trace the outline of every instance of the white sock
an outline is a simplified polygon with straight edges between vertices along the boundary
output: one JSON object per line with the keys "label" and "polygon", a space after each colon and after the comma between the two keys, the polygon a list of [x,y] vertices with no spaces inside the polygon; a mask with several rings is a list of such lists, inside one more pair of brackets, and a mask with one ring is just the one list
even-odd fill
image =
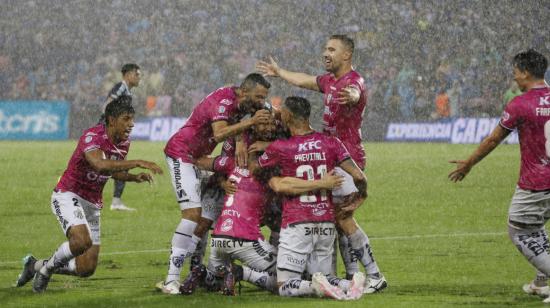
{"label": "white sock", "polygon": [[112,204],[118,205],[122,204],[121,199],[117,197],[113,197],[112,202]]}
{"label": "white sock", "polygon": [[186,258],[190,256],[194,251],[199,240],[193,233],[198,223],[184,219],[183,218],[178,225],[172,239],[172,244],[171,253],[169,261],[169,270],[165,282],[167,283],[173,280],[179,281],[182,268]]}
{"label": "white sock", "polygon": [[48,261],[48,259],[39,259],[39,261],[38,259],[34,265],[34,269],[35,271],[39,271]]}
{"label": "white sock", "polygon": [[70,275],[77,275],[76,268],[76,258],[72,258],[70,261],[63,266],[53,271],[57,274]]}
{"label": "white sock", "polygon": [[263,271],[257,271],[248,267],[243,265],[243,280],[247,281],[254,284],[259,287],[274,292],[277,288],[276,275]]}
{"label": "white sock", "polygon": [[60,245],[56,251],[44,266],[39,270],[43,274],[49,276],[54,272],[54,270],[63,266],[67,263],[74,257],[70,250],[69,242],[67,241]]}
{"label": "white sock", "polygon": [[311,285],[311,281],[303,280],[297,278],[293,278],[284,282],[279,289],[279,295],[289,297],[302,296],[306,296],[315,295],[315,292]]}
{"label": "white sock", "polygon": [[365,268],[367,278],[371,276],[379,277],[379,273],[380,271],[374,259],[370,245],[368,237],[359,227],[354,233],[348,236],[353,252],[355,256],[363,265]]}
{"label": "white sock", "polygon": [[352,276],[354,273],[359,272],[359,268],[358,261],[354,254],[352,254],[352,248],[349,240],[347,236],[343,234],[340,234],[338,239],[339,243],[339,248],[343,263],[344,263],[346,272],[347,275]]}
{"label": "white sock", "polygon": [[517,229],[510,226],[508,229],[510,238],[519,251],[524,255],[528,262],[532,264],[537,269],[540,274],[550,276],[550,253],[547,251],[550,246],[547,234],[544,227],[533,229]]}

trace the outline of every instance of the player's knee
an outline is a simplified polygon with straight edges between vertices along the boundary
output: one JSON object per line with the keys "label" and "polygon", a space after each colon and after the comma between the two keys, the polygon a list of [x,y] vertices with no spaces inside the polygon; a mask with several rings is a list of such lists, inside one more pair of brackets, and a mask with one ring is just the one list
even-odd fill
{"label": "player's knee", "polygon": [[95,272],[96,268],[96,266],[86,266],[82,269],[80,271],[79,269],[77,273],[79,277],[83,277],[83,278],[92,276]]}

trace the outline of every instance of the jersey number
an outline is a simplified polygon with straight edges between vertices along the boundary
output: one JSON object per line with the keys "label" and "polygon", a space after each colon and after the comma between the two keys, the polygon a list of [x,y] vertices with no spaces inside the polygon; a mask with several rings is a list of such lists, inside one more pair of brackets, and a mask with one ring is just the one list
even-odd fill
{"label": "jersey number", "polygon": [[[313,166],[309,165],[300,165],[296,170],[296,177],[302,178],[305,173],[307,181],[311,181],[315,180],[315,174]],[[311,193],[305,193],[300,195],[300,202],[305,203],[317,202],[317,196]],[[327,169],[326,165],[319,165],[317,168],[317,175],[321,178],[327,173]],[[326,190],[321,190],[321,201],[327,201],[327,194]]]}

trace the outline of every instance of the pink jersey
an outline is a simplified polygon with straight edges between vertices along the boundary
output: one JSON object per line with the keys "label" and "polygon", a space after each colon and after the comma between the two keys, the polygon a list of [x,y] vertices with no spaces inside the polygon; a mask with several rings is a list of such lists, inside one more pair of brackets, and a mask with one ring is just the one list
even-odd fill
{"label": "pink jersey", "polygon": [[260,229],[260,223],[263,215],[267,200],[266,199],[267,190],[265,186],[260,183],[250,174],[249,170],[237,167],[234,157],[220,156],[214,161],[214,170],[227,175],[229,180],[234,181],[237,186],[237,190],[235,194],[225,196],[222,212],[217,221],[213,234],[215,236],[223,236],[248,240],[254,240],[263,239]]}
{"label": "pink jersey", "polygon": [[[361,132],[362,120],[367,101],[367,90],[364,83],[364,80],[358,72],[352,70],[337,80],[331,72],[317,77],[317,83],[320,90],[324,95],[323,132],[339,138],[348,150],[356,164],[362,169],[364,169],[366,161]],[[334,100],[338,95],[341,90],[348,87],[353,87],[360,91],[360,97],[358,103],[351,105],[348,104],[342,105]]]}
{"label": "pink jersey", "polygon": [[112,176],[99,174],[92,167],[85,158],[85,153],[97,149],[101,150],[106,158],[113,160],[124,160],[129,150],[130,142],[131,141],[127,140],[115,145],[108,138],[104,124],[100,124],[86,130],[80,138],[66,169],[56,186],[56,190],[73,192],[88,201],[94,204],[99,208],[103,208],[102,196],[102,192],[106,182]]}
{"label": "pink jersey", "polygon": [[547,87],[537,87],[532,89],[525,93],[514,98],[506,107],[500,120],[500,125],[505,128],[511,130],[517,129],[520,143],[521,159],[520,177],[518,183],[519,187],[526,190],[550,190],[550,89]]}
{"label": "pink jersey", "polygon": [[[351,157],[339,139],[316,132],[307,135],[295,136],[285,140],[281,138],[269,145],[258,161],[261,167],[280,167],[282,177],[295,177],[307,180],[318,180],[325,174],[333,170],[336,165]],[[283,203],[282,228],[292,224],[310,222],[334,222],[334,211],[329,191],[318,191],[313,193],[308,193],[297,196],[285,196]]]}
{"label": "pink jersey", "polygon": [[210,154],[217,144],[213,137],[212,123],[219,121],[227,121],[230,125],[236,123],[239,119],[238,104],[235,93],[236,87],[222,87],[211,93],[198,104],[194,109],[191,115],[183,127],[178,130],[169,140],[164,150],[166,155],[173,158],[181,158],[183,162],[192,163],[194,159]]}

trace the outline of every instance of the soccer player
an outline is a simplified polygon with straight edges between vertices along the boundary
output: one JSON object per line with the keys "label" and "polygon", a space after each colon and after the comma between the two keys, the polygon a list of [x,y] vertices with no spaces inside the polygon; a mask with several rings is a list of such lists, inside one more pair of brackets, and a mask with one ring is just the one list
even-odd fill
{"label": "soccer player", "polygon": [[[132,96],[131,89],[139,85],[141,78],[141,71],[139,66],[133,63],[123,64],[121,71],[122,75],[122,81],[114,85],[108,95],[103,108],[109,103],[123,95]],[[114,187],[113,198],[110,206],[110,210],[129,211],[134,211],[137,209],[128,207],[122,202],[121,198],[125,185],[124,181],[114,180]],[[104,115],[102,115],[100,122],[104,121]]]}
{"label": "soccer player", "polygon": [[[346,35],[332,35],[327,42],[323,53],[324,63],[327,73],[319,76],[314,76],[303,73],[289,71],[282,68],[270,57],[270,63],[259,61],[256,67],[258,71],[267,76],[279,77],[296,86],[324,93],[323,132],[328,135],[338,137],[347,149],[355,163],[364,171],[366,160],[362,143],[361,130],[362,120],[367,100],[367,91],[364,80],[358,72],[353,69],[352,60],[354,49],[354,41]],[[341,230],[339,238],[341,252],[349,279],[358,270],[357,259],[361,262],[365,269],[367,276],[367,284],[366,293],[373,293],[378,292],[387,287],[386,279],[382,276],[373,256],[368,236],[355,221],[351,212],[344,215],[337,215],[337,227]],[[350,192],[355,190],[349,176],[345,176],[348,180],[342,186],[342,192]],[[343,202],[343,198],[334,200],[339,203]],[[339,174],[344,174],[340,169]]]}
{"label": "soccer player", "polygon": [[105,184],[111,176],[121,181],[146,182],[151,182],[153,178],[150,173],[142,173],[132,174],[127,171],[131,169],[138,168],[148,169],[155,174],[161,174],[163,170],[159,166],[152,162],[141,160],[125,160],[130,145],[129,136],[134,124],[134,110],[131,104],[131,96],[120,96],[107,105],[105,112],[106,124],[99,124],[85,131],[81,137],[64,173],[55,188],[51,198],[51,208],[53,213],[57,218],[68,240],[62,244],[49,259],[36,260],[31,254],[24,259],[24,268],[16,283],[18,287],[23,286],[34,277],[33,291],[38,293],[45,292],[51,276],[55,273],[87,277],[93,274],[97,266],[100,243],[100,211],[103,206],[102,197],[102,191]]}
{"label": "soccer player", "polygon": [[[347,296],[338,288],[331,285],[326,278],[332,271],[333,245],[336,233],[334,209],[331,192],[324,190],[294,196],[288,195],[284,199],[277,265],[277,279],[279,287],[279,294],[283,296],[298,296],[319,293],[338,299],[343,299]],[[357,166],[342,143],[337,138],[316,132],[311,128],[309,120],[311,106],[306,98],[296,97],[287,97],[281,109],[282,124],[290,130],[291,138],[284,140],[280,139],[270,144],[264,153],[258,160],[258,165],[263,168],[279,167],[281,177],[294,177],[309,180],[318,180],[338,166],[351,175],[358,191],[350,205],[341,211],[353,210],[362,204],[367,195],[367,182],[364,174]],[[359,272],[352,278],[355,284],[351,289],[352,297],[358,298],[357,290],[363,291],[364,276]],[[301,276],[306,270],[310,273],[315,273],[311,281],[302,280]],[[356,277],[363,277],[360,283]]]}
{"label": "soccer player", "polygon": [[[266,110],[260,110],[267,96],[270,85],[261,74],[252,73],[248,75],[239,87],[233,86],[220,88],[211,93],[198,104],[183,127],[170,138],[164,150],[177,200],[180,206],[182,218],[176,229],[172,239],[172,245],[168,273],[164,282],[156,285],[166,294],[179,294],[181,268],[186,259],[195,251],[198,241],[210,226],[211,221],[201,219],[201,206],[199,169],[193,164],[194,160],[211,153],[217,144],[229,137],[237,135],[255,124],[266,123],[270,121],[270,113]],[[254,116],[247,119],[241,120],[243,116],[256,111]]]}
{"label": "soccer player", "polygon": [[[485,138],[467,160],[453,160],[449,162],[457,164],[457,168],[449,174],[449,179],[455,182],[462,181],[475,165],[496,148],[513,130],[517,130],[519,135],[521,158],[521,163],[519,180],[510,204],[508,220],[508,230],[511,241],[526,258],[538,271],[535,279],[530,283],[523,286],[525,292],[546,297],[550,296],[550,289],[547,284],[547,279],[550,274],[550,260],[548,236],[544,226],[550,215],[549,208],[550,202],[550,89],[544,82],[544,74],[548,66],[548,61],[543,55],[531,49],[517,54],[512,61],[514,79],[524,93],[510,101],[505,108],[499,123],[494,129],[489,136]],[[544,301],[550,303],[550,298]]]}

